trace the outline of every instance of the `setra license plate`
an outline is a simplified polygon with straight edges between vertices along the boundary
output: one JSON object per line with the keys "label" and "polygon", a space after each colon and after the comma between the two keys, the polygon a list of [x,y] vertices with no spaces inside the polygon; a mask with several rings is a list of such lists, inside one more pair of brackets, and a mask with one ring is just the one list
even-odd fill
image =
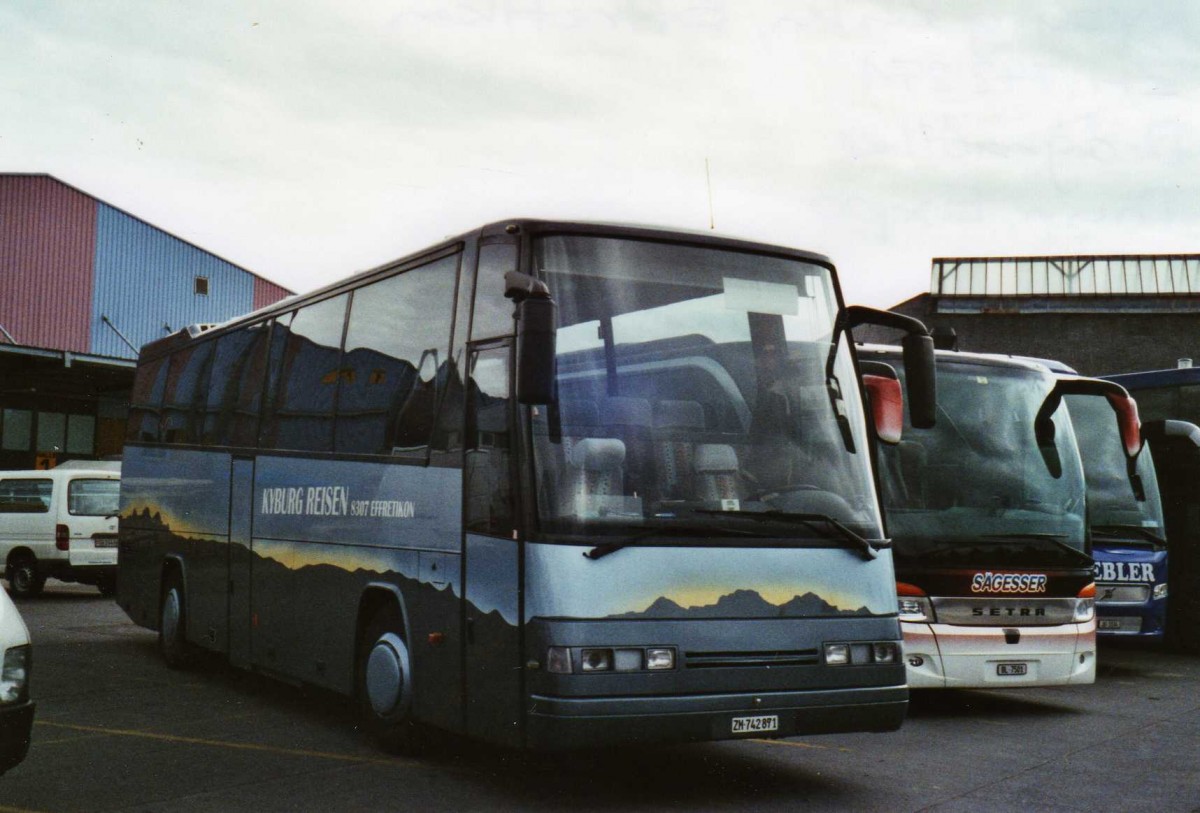
{"label": "setra license plate", "polygon": [[996,674],[999,676],[1024,676],[1028,674],[1028,665],[1025,663],[1002,663],[996,665]]}
{"label": "setra license plate", "polygon": [[760,716],[733,717],[731,732],[735,734],[744,733],[755,733],[777,731],[779,727],[779,715],[758,715]]}

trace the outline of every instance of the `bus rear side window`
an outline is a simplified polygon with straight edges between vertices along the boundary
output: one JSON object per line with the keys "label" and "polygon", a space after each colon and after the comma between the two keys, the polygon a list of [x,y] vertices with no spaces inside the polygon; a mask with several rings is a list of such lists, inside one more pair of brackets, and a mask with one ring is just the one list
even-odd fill
{"label": "bus rear side window", "polygon": [[264,380],[268,327],[264,322],[221,336],[217,341],[211,368],[211,382],[207,395],[202,436],[202,443],[221,446],[252,446],[256,444],[261,395]]}
{"label": "bus rear side window", "polygon": [[379,281],[354,293],[342,364],[337,423],[337,451],[346,453],[425,455],[433,429],[439,393],[443,391],[452,368],[448,355],[458,260],[457,254]]}

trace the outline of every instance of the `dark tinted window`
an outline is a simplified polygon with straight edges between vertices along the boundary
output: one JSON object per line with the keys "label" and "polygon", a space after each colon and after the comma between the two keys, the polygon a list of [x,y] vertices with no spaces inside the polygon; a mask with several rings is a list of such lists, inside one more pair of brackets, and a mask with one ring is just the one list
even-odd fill
{"label": "dark tinted window", "polygon": [[167,443],[195,443],[200,442],[203,406],[206,400],[206,393],[214,342],[205,341],[176,352],[170,360],[165,384],[162,413],[162,440]]}
{"label": "dark tinted window", "polygon": [[222,336],[217,340],[212,362],[210,380],[205,408],[203,443],[226,446],[252,446],[256,444],[262,392],[264,385],[268,329],[268,323],[259,323]]}
{"label": "dark tinted window", "polygon": [[263,446],[267,448],[319,451],[332,450],[334,404],[339,375],[340,347],[348,295],[344,294],[297,310],[286,328],[278,322],[272,341],[271,361],[274,384],[271,401],[272,407],[264,417],[261,435]]}
{"label": "dark tinted window", "polygon": [[262,409],[263,393],[266,377],[266,344],[270,331],[269,323],[261,323],[223,336],[219,339],[212,361],[212,370],[204,418],[204,443],[219,446],[255,446],[258,441],[258,411]]}
{"label": "dark tinted window", "polygon": [[160,412],[169,358],[163,357],[138,365],[130,398],[130,406],[126,437],[127,441],[157,442],[160,438]]}
{"label": "dark tinted window", "polygon": [[424,454],[429,445],[440,395],[444,391],[453,368],[448,356],[458,258],[457,254],[385,279],[355,291],[340,369],[340,390],[338,398],[337,451],[365,454]]}

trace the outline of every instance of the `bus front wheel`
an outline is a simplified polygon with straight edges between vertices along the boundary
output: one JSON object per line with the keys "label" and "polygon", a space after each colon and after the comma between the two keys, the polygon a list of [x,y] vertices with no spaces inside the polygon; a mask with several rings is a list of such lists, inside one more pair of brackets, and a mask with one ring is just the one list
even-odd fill
{"label": "bus front wheel", "polygon": [[412,697],[412,675],[409,651],[403,637],[399,611],[389,605],[375,611],[365,629],[358,653],[358,698],[365,729],[383,749],[393,753],[407,753],[416,750],[417,742],[416,726],[411,717]]}

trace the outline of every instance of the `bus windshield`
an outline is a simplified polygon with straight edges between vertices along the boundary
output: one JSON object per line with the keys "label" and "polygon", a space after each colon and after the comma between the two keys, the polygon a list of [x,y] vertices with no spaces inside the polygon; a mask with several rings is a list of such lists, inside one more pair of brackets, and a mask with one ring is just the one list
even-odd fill
{"label": "bus windshield", "polygon": [[885,508],[898,559],[946,549],[948,543],[969,543],[972,548],[1040,542],[1050,547],[1085,549],[1085,488],[1075,439],[1066,409],[1058,409],[1053,417],[1060,472],[1057,477],[1037,445],[1034,417],[1055,383],[1049,372],[1027,367],[959,362],[938,356],[938,414],[936,427],[922,430],[905,425],[901,442],[893,446],[880,443],[881,475]]}
{"label": "bus windshield", "polygon": [[540,524],[548,534],[626,534],[643,530],[686,533],[692,537],[736,535],[813,536],[827,526],[803,521],[781,531],[775,523],[745,522],[747,512],[816,515],[831,518],[868,538],[879,538],[881,529],[867,453],[863,414],[848,341],[834,330],[838,306],[831,269],[799,259],[643,240],[577,236],[547,236],[534,243],[534,266],[558,303],[557,404],[532,410]]}
{"label": "bus windshield", "polygon": [[1136,474],[1140,478],[1145,499],[1138,500],[1131,484],[1119,429],[1112,409],[1105,397],[1077,396],[1065,397],[1081,449],[1086,480],[1089,517],[1091,527],[1105,533],[1125,531],[1136,539],[1139,534],[1150,534],[1160,539],[1164,538],[1164,524],[1157,479],[1149,450],[1144,447],[1136,460]]}

